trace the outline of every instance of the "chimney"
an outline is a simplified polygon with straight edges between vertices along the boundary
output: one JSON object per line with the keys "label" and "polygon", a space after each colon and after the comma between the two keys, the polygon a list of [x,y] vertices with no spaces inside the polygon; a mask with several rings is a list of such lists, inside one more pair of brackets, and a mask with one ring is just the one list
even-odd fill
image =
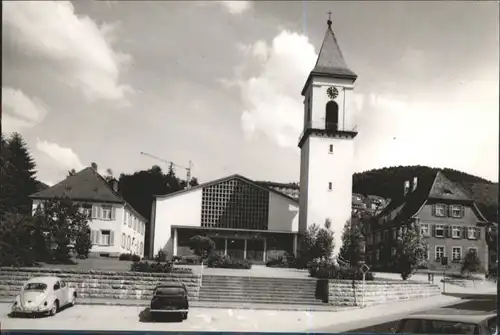
{"label": "chimney", "polygon": [[413,180],[412,187],[412,191],[413,193],[416,189],[418,185],[418,177],[414,177]]}
{"label": "chimney", "polygon": [[119,190],[118,185],[118,180],[117,180],[113,178],[113,179],[109,180],[111,181],[109,182],[114,192],[118,193],[118,188]]}
{"label": "chimney", "polygon": [[407,179],[404,183],[404,195],[405,197],[408,193],[410,189],[410,181],[408,180]]}

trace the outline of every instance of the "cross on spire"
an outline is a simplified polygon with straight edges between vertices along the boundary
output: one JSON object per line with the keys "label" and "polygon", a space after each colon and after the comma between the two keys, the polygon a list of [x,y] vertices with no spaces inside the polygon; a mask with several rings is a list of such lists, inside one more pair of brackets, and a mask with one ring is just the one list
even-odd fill
{"label": "cross on spire", "polygon": [[330,10],[328,13],[328,19],[327,23],[330,28],[332,23],[331,19],[331,15],[332,13]]}

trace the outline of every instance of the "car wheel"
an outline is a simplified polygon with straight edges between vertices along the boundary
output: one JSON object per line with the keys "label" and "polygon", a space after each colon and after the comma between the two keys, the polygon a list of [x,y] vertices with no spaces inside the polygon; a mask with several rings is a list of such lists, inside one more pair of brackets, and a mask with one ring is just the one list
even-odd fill
{"label": "car wheel", "polygon": [[188,312],[184,312],[183,314],[182,312],[182,319],[185,320],[188,318]]}
{"label": "car wheel", "polygon": [[70,306],[74,306],[76,303],[77,296],[76,293],[74,293],[71,300],[70,305]]}
{"label": "car wheel", "polygon": [[50,317],[51,316],[53,316],[58,313],[59,308],[59,304],[57,300],[56,300],[53,305],[49,312]]}

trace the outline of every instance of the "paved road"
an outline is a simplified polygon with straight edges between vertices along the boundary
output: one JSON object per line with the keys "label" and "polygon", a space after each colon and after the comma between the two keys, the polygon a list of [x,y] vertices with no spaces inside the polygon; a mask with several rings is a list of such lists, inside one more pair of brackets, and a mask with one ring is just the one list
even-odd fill
{"label": "paved road", "polygon": [[95,306],[79,305],[65,309],[53,317],[29,318],[11,318],[7,317],[11,305],[3,303],[0,307],[0,321],[3,329],[8,330],[22,329],[69,330],[86,330],[90,331],[103,330],[126,331],[230,331],[238,332],[249,331],[288,332],[305,332],[316,327],[325,327],[331,323],[331,312],[278,311],[262,310],[241,310],[202,308],[191,308],[188,319],[181,322],[174,320],[163,320],[159,322],[152,322],[148,321],[146,309],[140,306]]}
{"label": "paved road", "polygon": [[[462,310],[468,310],[481,311],[488,312],[496,309],[496,303],[497,295],[469,295],[450,294],[450,296],[455,296],[459,297],[463,299],[463,301],[452,305],[441,308],[455,312]],[[345,333],[390,333],[391,328],[395,327],[397,320],[393,320],[395,321],[381,323],[374,325],[366,327],[353,329]]]}

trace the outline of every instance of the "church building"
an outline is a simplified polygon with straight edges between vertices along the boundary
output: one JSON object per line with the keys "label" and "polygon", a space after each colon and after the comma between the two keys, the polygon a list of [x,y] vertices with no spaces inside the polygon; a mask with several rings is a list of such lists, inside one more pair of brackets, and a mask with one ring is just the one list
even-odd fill
{"label": "church building", "polygon": [[187,241],[193,236],[200,235],[208,236],[216,243],[216,252],[238,259],[252,259],[255,263],[264,262],[275,254],[286,252],[296,255],[301,237],[310,225],[315,224],[322,226],[328,221],[335,234],[336,254],[341,245],[341,233],[345,223],[351,218],[354,139],[357,134],[352,115],[354,106],[353,90],[357,75],[348,68],[331,27],[332,22],[328,19],[328,26],[316,64],[307,79],[302,92],[304,99],[304,128],[298,144],[301,151],[300,168],[300,198],[295,189],[287,192],[278,190],[279,186],[271,183],[256,182],[239,175],[234,175],[171,194],[154,197],[150,227],[151,239],[149,255],[157,254],[159,250],[164,250],[169,258],[192,254]]}

